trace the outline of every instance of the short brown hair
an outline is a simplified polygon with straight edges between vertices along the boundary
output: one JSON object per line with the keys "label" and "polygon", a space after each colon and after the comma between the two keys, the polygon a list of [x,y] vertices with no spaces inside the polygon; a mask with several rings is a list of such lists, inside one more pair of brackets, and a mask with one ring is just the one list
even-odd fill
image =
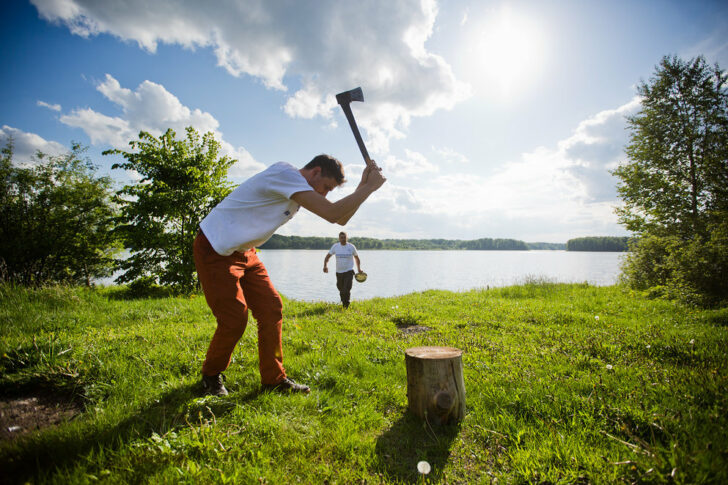
{"label": "short brown hair", "polygon": [[322,154],[313,158],[304,168],[307,169],[311,169],[317,167],[321,167],[323,176],[335,179],[338,185],[340,185],[346,182],[343,166],[341,162],[330,155]]}

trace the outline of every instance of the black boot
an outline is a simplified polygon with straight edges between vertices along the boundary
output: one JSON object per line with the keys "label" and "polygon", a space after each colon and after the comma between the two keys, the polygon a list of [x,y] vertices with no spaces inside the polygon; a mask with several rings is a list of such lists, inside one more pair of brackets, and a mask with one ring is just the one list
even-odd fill
{"label": "black boot", "polygon": [[228,392],[223,383],[224,379],[224,375],[221,373],[213,376],[202,375],[202,382],[203,388],[205,395],[223,396],[227,396]]}

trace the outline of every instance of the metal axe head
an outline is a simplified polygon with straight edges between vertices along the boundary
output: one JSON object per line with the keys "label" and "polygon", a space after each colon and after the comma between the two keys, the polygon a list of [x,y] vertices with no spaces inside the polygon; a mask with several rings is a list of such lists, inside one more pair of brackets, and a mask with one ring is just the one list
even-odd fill
{"label": "metal axe head", "polygon": [[336,97],[337,103],[341,105],[347,105],[354,101],[364,102],[363,93],[361,87],[357,87],[357,88],[337,94]]}

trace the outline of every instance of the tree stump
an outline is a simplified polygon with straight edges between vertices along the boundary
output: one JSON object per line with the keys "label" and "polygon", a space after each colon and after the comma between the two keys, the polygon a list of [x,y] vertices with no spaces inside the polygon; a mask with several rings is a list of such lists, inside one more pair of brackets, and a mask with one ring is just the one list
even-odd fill
{"label": "tree stump", "polygon": [[405,351],[407,375],[407,392],[409,407],[411,412],[432,424],[448,424],[463,419],[465,412],[465,392],[462,363],[462,351],[456,348],[448,347],[426,346],[409,348]]}

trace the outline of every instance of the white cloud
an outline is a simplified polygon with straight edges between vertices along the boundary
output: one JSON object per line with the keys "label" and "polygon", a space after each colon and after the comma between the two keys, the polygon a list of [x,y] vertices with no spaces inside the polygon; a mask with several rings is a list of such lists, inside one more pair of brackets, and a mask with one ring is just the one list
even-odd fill
{"label": "white cloud", "polygon": [[49,141],[34,133],[25,132],[21,130],[4,124],[0,130],[0,147],[4,148],[10,139],[12,139],[13,145],[13,163],[21,165],[29,164],[33,162],[33,158],[39,150],[48,155],[59,155],[64,154],[70,151],[66,146],[54,141]]}
{"label": "white cloud", "polygon": [[121,109],[122,116],[110,116],[87,108],[74,110],[59,117],[62,123],[84,130],[94,145],[109,145],[118,149],[128,149],[128,142],[137,138],[139,131],[147,131],[158,137],[170,127],[176,132],[178,137],[184,136],[186,127],[192,126],[200,133],[213,132],[221,145],[221,155],[227,155],[239,161],[228,171],[232,178],[245,178],[262,169],[264,165],[256,161],[249,152],[242,147],[235,147],[223,139],[222,133],[218,131],[219,122],[209,113],[196,109],[191,109],[183,105],[178,98],[168,91],[161,85],[147,80],[143,82],[134,90],[122,87],[116,79],[107,74],[104,80],[98,84],[97,90]]}
{"label": "white cloud", "polygon": [[193,126],[200,132],[216,131],[219,125],[218,121],[209,113],[203,112],[198,109],[191,110],[182,104],[177,97],[172,94],[159,84],[146,80],[139,85],[135,91],[121,87],[118,81],[107,73],[105,80],[98,85],[97,89],[108,99],[121,107],[125,117],[133,121],[135,130],[160,131],[170,127],[179,132],[183,131],[186,126]]}
{"label": "white cloud", "polygon": [[331,117],[336,107],[331,95],[361,85],[369,102],[357,105],[357,119],[368,138],[367,143],[374,154],[386,152],[390,139],[402,137],[413,116],[427,116],[440,109],[448,109],[470,95],[469,88],[455,78],[451,68],[442,57],[426,50],[426,42],[432,34],[437,12],[436,0],[374,0],[366,2],[342,2],[335,0],[323,0],[315,2],[262,2],[258,0],[233,0],[210,7],[207,3],[189,0],[174,3],[131,0],[104,2],[89,0],[32,0],[43,19],[66,25],[72,33],[85,37],[107,33],[137,44],[153,54],[159,43],[178,44],[188,48],[209,48],[214,51],[219,65],[235,76],[248,75],[258,79],[270,88],[287,91],[292,82],[303,86],[289,96],[284,108],[288,115],[308,118],[316,116]]}
{"label": "white cloud", "polygon": [[229,168],[228,175],[234,180],[241,181],[260,171],[265,168],[263,164],[257,161],[245,148],[241,147],[234,148],[229,142],[221,141],[221,151],[223,155],[227,155],[233,159],[238,160],[235,164]]}
{"label": "white cloud", "polygon": [[575,178],[582,185],[583,195],[587,200],[594,201],[613,200],[616,195],[614,179],[608,171],[614,169],[624,157],[624,148],[628,142],[628,134],[625,116],[633,114],[641,107],[640,97],[635,97],[631,101],[616,109],[602,111],[594,116],[580,123],[572,136],[560,142],[558,150],[567,161],[565,171]]}
{"label": "white cloud", "polygon": [[57,111],[60,112],[62,108],[60,104],[50,104],[43,101],[38,100],[36,105],[47,108],[53,111]]}
{"label": "white cloud", "polygon": [[468,9],[466,9],[463,14],[461,18],[460,25],[461,27],[467,24],[469,20],[469,13]]}
{"label": "white cloud", "polygon": [[120,149],[128,147],[128,141],[136,138],[137,131],[131,128],[129,121],[123,119],[118,117],[110,117],[87,108],[85,109],[77,109],[66,115],[61,116],[60,121],[65,124],[71,126],[84,130],[89,137],[92,144],[102,145],[107,144]]}
{"label": "white cloud", "polygon": [[322,116],[328,118],[331,116],[331,110],[337,105],[335,97],[332,93],[324,97],[316,85],[308,84],[307,86],[299,90],[291,97],[289,97],[284,107],[284,111],[292,118],[298,117],[303,118],[310,119],[316,116]]}
{"label": "white cloud", "polygon": [[437,172],[438,168],[423,155],[405,148],[406,159],[402,159],[394,156],[387,156],[382,164],[383,169],[390,175],[395,176],[409,175],[430,172]]}
{"label": "white cloud", "polygon": [[[519,161],[506,163],[494,174],[486,177],[463,173],[444,175],[433,181],[425,199],[434,201],[426,210],[447,213],[469,213],[476,207],[486,210],[493,208],[513,216],[560,214],[572,213],[576,206],[605,202],[613,203],[617,200],[613,190],[615,181],[608,170],[616,165],[623,156],[623,147],[627,140],[624,116],[635,111],[639,105],[639,99],[635,99],[617,109],[603,111],[579,124],[573,135],[559,142],[554,148],[540,147],[530,152],[522,154]],[[604,197],[608,192],[611,197]]]}
{"label": "white cloud", "polygon": [[440,148],[433,146],[432,149],[442,160],[448,163],[452,163],[459,164],[468,163],[469,161],[466,156],[459,153],[453,149],[448,147],[444,147]]}

